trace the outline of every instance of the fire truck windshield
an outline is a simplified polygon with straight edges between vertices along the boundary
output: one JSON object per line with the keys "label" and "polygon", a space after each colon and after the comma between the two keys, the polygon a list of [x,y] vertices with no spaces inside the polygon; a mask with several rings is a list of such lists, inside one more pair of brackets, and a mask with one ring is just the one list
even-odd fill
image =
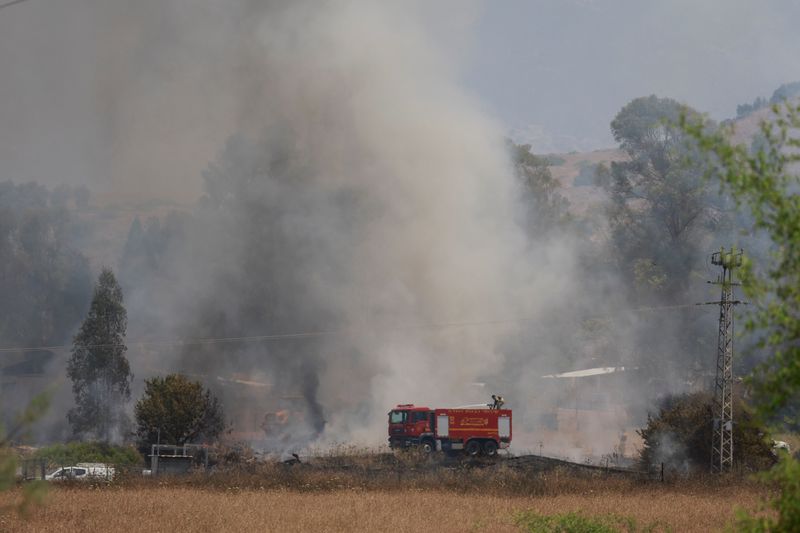
{"label": "fire truck windshield", "polygon": [[408,412],[406,411],[399,411],[395,410],[390,412],[390,423],[403,423],[406,421]]}

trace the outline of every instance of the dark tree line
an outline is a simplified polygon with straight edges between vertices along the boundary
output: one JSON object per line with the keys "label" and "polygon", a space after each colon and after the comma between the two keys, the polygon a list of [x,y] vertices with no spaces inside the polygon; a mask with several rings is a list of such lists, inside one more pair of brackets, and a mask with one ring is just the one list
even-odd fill
{"label": "dark tree line", "polygon": [[85,311],[91,291],[91,280],[88,262],[80,249],[82,235],[86,230],[66,206],[67,190],[51,191],[35,183],[15,184],[11,182],[0,182],[0,295],[0,342],[6,346],[43,346],[60,344],[67,340]]}
{"label": "dark tree line", "polygon": [[774,91],[772,95],[768,100],[762,96],[757,97],[752,103],[741,104],[737,106],[737,118],[743,118],[758,110],[766,108],[769,106],[782,104],[784,101],[789,100],[800,94],[800,81],[796,81],[783,84]]}

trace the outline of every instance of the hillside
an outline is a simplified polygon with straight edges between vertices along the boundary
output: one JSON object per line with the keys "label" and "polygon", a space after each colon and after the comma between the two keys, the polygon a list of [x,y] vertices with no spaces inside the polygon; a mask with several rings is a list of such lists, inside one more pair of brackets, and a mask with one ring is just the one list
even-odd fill
{"label": "hillside", "polygon": [[[171,210],[186,211],[191,209],[191,204],[180,204],[157,198],[133,200],[105,195],[94,198],[92,208],[78,214],[94,231],[90,233],[85,252],[95,270],[104,265],[116,268],[132,221],[138,216],[144,225],[149,218],[163,219]],[[570,213],[580,217],[591,217],[593,213],[602,203],[605,193],[592,182],[597,165],[623,160],[626,156],[621,150],[614,148],[586,152],[555,153],[543,154],[550,162],[552,175],[561,183],[561,194],[570,202]],[[769,107],[754,112],[746,117],[733,121],[735,141],[749,144],[758,131],[760,123],[772,115]]]}
{"label": "hillside", "polygon": [[550,154],[546,156],[551,163],[551,170],[553,177],[559,181],[562,188],[561,193],[570,203],[570,210],[574,215],[583,216],[587,215],[592,208],[602,202],[604,194],[600,188],[594,185],[594,175],[596,167],[600,164],[607,165],[614,161],[624,160],[625,154],[619,149],[608,149],[589,152],[574,152],[566,154]]}
{"label": "hillside", "polygon": [[[620,149],[612,148],[587,152],[553,153],[542,155],[550,161],[552,174],[560,183],[562,188],[560,192],[570,203],[570,212],[578,216],[585,216],[590,215],[593,208],[598,206],[602,203],[604,196],[603,190],[593,184],[594,170],[600,164],[608,165],[612,162],[624,160],[626,156]],[[736,143],[750,145],[753,139],[759,132],[761,123],[772,116],[772,110],[768,108],[762,108],[740,119],[725,121],[733,125],[734,131],[733,139]]]}

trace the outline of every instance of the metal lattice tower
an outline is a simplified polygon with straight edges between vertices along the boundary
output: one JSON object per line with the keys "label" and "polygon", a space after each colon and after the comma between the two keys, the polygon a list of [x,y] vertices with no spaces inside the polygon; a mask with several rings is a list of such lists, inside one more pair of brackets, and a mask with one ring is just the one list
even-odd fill
{"label": "metal lattice tower", "polygon": [[712,264],[722,267],[722,273],[715,283],[721,285],[721,298],[719,302],[712,302],[719,304],[720,310],[714,401],[713,433],[711,451],[711,472],[722,472],[730,470],[733,464],[733,335],[734,331],[733,306],[741,302],[733,300],[733,286],[738,284],[733,282],[733,270],[742,264],[742,251],[731,250],[727,252],[723,247],[720,252],[712,253]]}

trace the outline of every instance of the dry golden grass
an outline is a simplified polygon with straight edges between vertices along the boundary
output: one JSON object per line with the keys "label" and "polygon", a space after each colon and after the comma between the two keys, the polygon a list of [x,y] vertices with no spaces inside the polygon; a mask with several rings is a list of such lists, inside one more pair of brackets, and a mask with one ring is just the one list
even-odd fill
{"label": "dry golden grass", "polygon": [[[375,531],[414,532],[435,530],[441,532],[489,531],[494,532],[521,531],[514,523],[515,512],[532,509],[545,514],[580,511],[588,515],[612,513],[632,517],[640,524],[659,522],[678,532],[721,530],[732,519],[734,506],[753,507],[764,492],[751,485],[730,485],[726,487],[704,487],[693,483],[682,486],[653,484],[633,490],[604,489],[602,483],[580,493],[537,496],[505,496],[472,492],[463,494],[444,490],[356,490],[337,489],[320,492],[301,492],[289,489],[245,490],[223,490],[182,485],[150,485],[93,487],[53,487],[44,507],[35,508],[27,521],[11,513],[0,517],[0,530],[29,532],[66,531],[148,531],[263,531],[304,532]],[[10,504],[19,492],[0,495],[0,505]]]}
{"label": "dry golden grass", "polygon": [[[231,463],[219,463],[212,474],[199,473],[182,477],[142,477],[140,473],[120,471],[112,484],[93,487],[80,482],[53,486],[45,506],[34,510],[28,521],[10,513],[0,517],[0,531],[296,531],[493,531],[522,531],[515,523],[515,514],[530,510],[549,515],[579,511],[588,516],[613,514],[633,518],[640,526],[656,522],[676,532],[721,530],[732,520],[734,506],[753,508],[766,490],[742,475],[719,476],[701,475],[688,479],[672,478],[661,484],[641,475],[538,463],[508,461],[448,462],[417,454],[382,454],[349,449],[313,457],[299,466],[239,457]],[[0,495],[0,509],[19,497],[19,491]]]}

